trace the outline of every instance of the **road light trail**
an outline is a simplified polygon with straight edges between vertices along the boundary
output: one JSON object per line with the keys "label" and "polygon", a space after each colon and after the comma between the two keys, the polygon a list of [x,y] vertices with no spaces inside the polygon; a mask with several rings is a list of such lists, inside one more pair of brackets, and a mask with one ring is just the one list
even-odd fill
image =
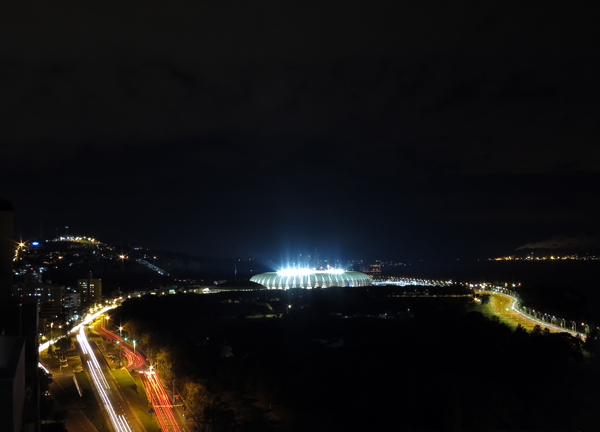
{"label": "road light trail", "polygon": [[156,416],[159,423],[161,427],[161,431],[167,432],[169,429],[165,418],[165,414],[163,412],[163,408],[160,402],[159,402],[155,393],[152,389],[151,385],[147,379],[143,380],[146,392],[155,411]]}
{"label": "road light trail", "polygon": [[157,414],[157,418],[161,419],[162,430],[170,432],[180,432],[180,427],[173,413],[173,407],[164,387],[162,383],[154,371],[150,370],[145,373],[145,378],[144,383],[145,387]]}
{"label": "road light trail", "polygon": [[[84,354],[89,356],[90,360],[87,361],[92,381],[111,421],[113,431],[118,432],[133,432],[132,428],[125,415],[116,413],[109,397],[106,391],[114,391],[110,387],[84,332],[84,328],[95,319],[108,311],[118,306],[114,305],[104,308],[93,314],[88,314],[86,318],[79,324],[73,327],[67,334],[79,332],[76,336],[78,342]],[[141,355],[135,354],[125,347],[124,348],[131,353],[132,364],[141,366],[145,363]],[[49,346],[57,341],[57,339],[52,339],[39,346],[39,352],[46,350]],[[48,372],[40,362],[38,366]]]}
{"label": "road light trail", "polygon": [[[68,333],[69,334],[74,333],[78,331],[83,327],[91,322],[99,316],[105,313],[109,310],[116,308],[118,306],[114,305],[110,306],[104,308],[98,312],[94,313],[93,315],[89,315],[79,324],[73,327]],[[40,345],[39,346],[39,353],[47,349],[51,343],[54,344],[59,339],[53,339]]]}
{"label": "road light trail", "polygon": [[99,394],[103,405],[109,417],[115,431],[120,432],[133,432],[124,415],[117,415],[106,392],[110,387],[86,337],[83,325],[80,329],[79,335],[77,335],[77,339],[85,355],[88,355],[90,359],[87,362],[91,377],[98,394]]}
{"label": "road light trail", "polygon": [[[146,389],[146,392],[155,411],[157,420],[163,432],[180,432],[181,429],[175,417],[172,404],[165,389],[155,372],[151,367],[150,371],[144,372],[142,380]],[[106,329],[103,323],[96,327],[96,330],[103,336],[114,342],[119,342],[125,351],[125,355],[128,361],[128,367],[140,368],[145,362],[143,356],[138,352],[132,352],[125,344],[124,339]]]}
{"label": "road light trail", "polygon": [[129,348],[128,348],[124,339],[116,334],[111,332],[105,328],[103,323],[98,326],[97,325],[95,330],[103,336],[114,342],[118,343],[122,348],[125,356],[127,360],[127,365],[124,367],[128,369],[133,368],[139,368],[143,366],[145,362],[145,360],[141,354],[138,351],[134,352]]}
{"label": "road light trail", "polygon": [[163,405],[163,411],[171,425],[173,432],[180,432],[179,426],[177,422],[173,413],[173,408],[168,396],[162,383],[159,378],[157,374],[150,374],[150,380],[159,398],[160,403]]}
{"label": "road light trail", "polygon": [[[89,315],[78,325],[71,329],[69,333],[79,332],[77,339],[83,352],[91,358],[87,362],[93,382],[110,418],[114,430],[118,432],[133,432],[131,427],[124,415],[116,413],[106,392],[110,388],[88,341],[84,332],[84,327],[101,315],[118,306],[109,306],[92,315]],[[161,430],[165,432],[181,432],[180,428],[173,413],[172,405],[165,390],[157,376],[149,380],[144,380],[144,384],[153,404],[157,409],[157,420],[161,426]],[[107,330],[101,324],[102,335],[113,341],[117,341],[121,344],[128,362],[128,367],[138,368],[144,366],[145,360],[141,354],[128,348],[122,338]],[[48,348],[51,342],[55,344],[56,340],[51,340],[39,346],[40,352]]]}

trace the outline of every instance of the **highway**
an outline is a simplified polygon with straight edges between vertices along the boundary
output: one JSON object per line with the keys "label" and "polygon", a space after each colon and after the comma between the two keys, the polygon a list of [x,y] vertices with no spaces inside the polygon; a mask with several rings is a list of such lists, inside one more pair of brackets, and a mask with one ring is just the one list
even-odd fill
{"label": "highway", "polygon": [[541,325],[527,317],[517,313],[513,308],[514,301],[516,300],[507,295],[497,293],[489,290],[486,294],[490,294],[490,304],[494,314],[504,320],[522,325],[526,329],[532,331],[535,325]]}
{"label": "highway", "polygon": [[494,291],[483,291],[484,294],[490,294],[491,298],[490,302],[493,312],[501,318],[507,321],[522,325],[526,329],[530,331],[538,324],[543,329],[547,329],[551,332],[559,333],[562,332],[566,332],[574,336],[586,337],[583,334],[571,331],[565,329],[545,322],[532,317],[522,312],[516,307],[517,299],[506,294],[499,293]]}
{"label": "highway", "polygon": [[161,427],[161,431],[170,432],[181,432],[182,428],[176,418],[172,404],[161,381],[152,368],[144,373],[145,377],[144,382],[145,388],[157,416],[158,421]]}
{"label": "highway", "polygon": [[134,351],[129,347],[127,342],[121,337],[111,332],[105,328],[103,323],[97,324],[94,327],[94,331],[103,337],[119,345],[123,355],[126,360],[125,369],[131,369],[140,368],[144,366],[145,362],[143,355],[138,351]]}
{"label": "highway", "polygon": [[[81,323],[73,327],[67,334],[75,333],[79,332],[79,330],[87,325],[101,315],[105,313],[109,310],[113,309],[117,307],[116,305],[105,307],[93,314],[89,314]],[[39,353],[45,350],[49,347],[50,343],[54,344],[56,341],[64,336],[62,335],[57,338],[48,341],[44,343],[39,345]],[[40,363],[40,367],[44,368],[43,367]]]}
{"label": "highway", "polygon": [[[111,374],[108,366],[101,356],[97,347],[92,347],[87,338],[85,333],[85,329],[82,325],[77,336],[77,341],[82,352],[81,356],[84,369],[89,374],[98,398],[100,405],[110,421],[110,425],[113,432],[145,432],[145,428],[141,424],[120,392],[117,384]],[[101,362],[97,359],[101,357]]]}
{"label": "highway", "polygon": [[73,375],[65,375],[63,376],[54,376],[51,384],[50,385],[50,392],[55,399],[59,406],[67,412],[67,416],[65,420],[66,429],[70,432],[97,432],[96,427],[71,399],[67,394],[63,388],[63,385],[68,382],[73,380]]}
{"label": "highway", "polygon": [[[185,430],[185,425],[181,415],[177,414],[161,381],[152,366],[147,371],[140,371],[141,377],[145,387],[146,393],[154,411],[162,432],[181,432]],[[128,345],[129,343],[118,335],[106,329],[103,323],[94,325],[94,330],[104,337],[114,342],[119,342],[127,363],[125,367],[129,369],[140,368],[145,364],[144,356],[138,351],[133,352]]]}
{"label": "highway", "polygon": [[[68,396],[63,389],[62,384],[73,379],[73,375],[69,374],[67,375],[55,375],[53,381],[50,385],[50,391],[53,397],[61,408],[65,409],[68,413],[65,423],[69,431],[88,432],[98,432],[94,425]],[[117,306],[112,306],[106,307],[96,313],[88,315],[83,321],[68,332],[69,334],[74,333],[78,336],[80,331],[94,319],[107,311],[115,308]],[[64,336],[60,336],[56,339],[50,340],[44,343],[39,346],[39,352],[46,350],[50,344]],[[41,362],[37,365],[47,373],[51,373]],[[82,359],[82,367],[89,370],[83,362],[83,353],[79,352]],[[112,427],[112,431],[119,431],[119,429]],[[100,396],[97,396],[100,403],[101,401]],[[127,430],[138,430],[136,429],[124,429]]]}
{"label": "highway", "polygon": [[[105,361],[97,346],[89,343],[84,329],[101,315],[117,306],[110,306],[88,316],[78,325],[73,328],[69,333],[75,333],[77,341],[79,346],[83,369],[87,372],[92,382],[99,403],[110,422],[109,428],[114,432],[145,432],[145,429],[124,398]],[[151,367],[150,369],[142,373],[142,379],[162,432],[183,432],[187,430],[181,412],[176,411],[160,379]],[[132,351],[132,346],[121,337],[107,330],[102,323],[94,324],[94,330],[102,336],[120,345],[124,354],[127,369],[137,369],[144,367],[145,361],[143,354],[138,351]],[[75,416],[68,419],[74,428],[82,431],[95,430],[93,426],[81,412],[77,412]],[[56,339],[40,345],[39,352],[47,349],[50,343],[55,343]],[[59,393],[59,389],[52,388],[53,393]],[[40,362],[40,367],[47,370]]]}

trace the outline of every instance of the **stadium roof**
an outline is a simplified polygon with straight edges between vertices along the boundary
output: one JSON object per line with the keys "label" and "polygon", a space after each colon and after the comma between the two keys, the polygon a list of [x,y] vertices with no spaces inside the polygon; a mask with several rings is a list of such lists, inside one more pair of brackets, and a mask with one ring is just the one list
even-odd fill
{"label": "stadium roof", "polygon": [[258,283],[270,289],[280,289],[303,288],[307,289],[314,288],[324,288],[336,286],[345,287],[352,287],[367,286],[371,285],[371,280],[369,276],[363,273],[354,271],[316,271],[301,269],[296,271],[287,269],[279,272],[268,272],[259,274],[252,277],[250,281]]}

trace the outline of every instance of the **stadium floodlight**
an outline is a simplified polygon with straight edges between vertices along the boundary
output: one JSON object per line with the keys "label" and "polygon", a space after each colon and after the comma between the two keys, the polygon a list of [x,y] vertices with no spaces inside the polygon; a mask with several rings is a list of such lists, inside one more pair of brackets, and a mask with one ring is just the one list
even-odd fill
{"label": "stadium floodlight", "polygon": [[289,268],[285,269],[282,269],[277,272],[278,275],[283,276],[299,276],[313,274],[314,272],[313,270],[306,268]]}
{"label": "stadium floodlight", "polygon": [[310,289],[315,288],[324,288],[337,286],[342,287],[359,287],[371,285],[371,280],[369,276],[360,272],[329,268],[325,270],[302,268],[286,268],[276,272],[266,272],[252,276],[250,281],[262,285],[268,289],[283,289],[281,290],[296,288]]}
{"label": "stadium floodlight", "polygon": [[344,272],[344,270],[342,269],[329,269],[325,272],[327,273],[334,274],[343,274]]}

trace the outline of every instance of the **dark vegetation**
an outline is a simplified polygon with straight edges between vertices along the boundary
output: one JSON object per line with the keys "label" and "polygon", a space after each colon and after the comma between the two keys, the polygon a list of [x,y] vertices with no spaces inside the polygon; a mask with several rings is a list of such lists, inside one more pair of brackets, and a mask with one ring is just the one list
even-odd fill
{"label": "dark vegetation", "polygon": [[[372,287],[368,288],[331,288],[326,290],[238,292],[202,295],[149,296],[128,300],[117,311],[128,331],[140,341],[164,378],[176,380],[177,389],[186,399],[189,414],[206,430],[363,431],[497,431],[502,430],[585,431],[598,430],[600,414],[596,411],[600,398],[594,390],[600,385],[600,375],[592,342],[585,345],[592,354],[588,356],[581,340],[565,334],[529,333],[520,328],[513,332],[507,326],[470,311],[470,297],[394,297],[402,288]],[[269,420],[266,414],[271,409],[281,420]]]}
{"label": "dark vegetation", "polygon": [[517,290],[521,303],[525,306],[535,308],[549,314],[562,317],[579,322],[584,321],[588,323],[592,321],[599,322],[598,318],[597,309],[593,305],[580,290],[571,286],[562,284],[555,285],[551,284],[524,284]]}

